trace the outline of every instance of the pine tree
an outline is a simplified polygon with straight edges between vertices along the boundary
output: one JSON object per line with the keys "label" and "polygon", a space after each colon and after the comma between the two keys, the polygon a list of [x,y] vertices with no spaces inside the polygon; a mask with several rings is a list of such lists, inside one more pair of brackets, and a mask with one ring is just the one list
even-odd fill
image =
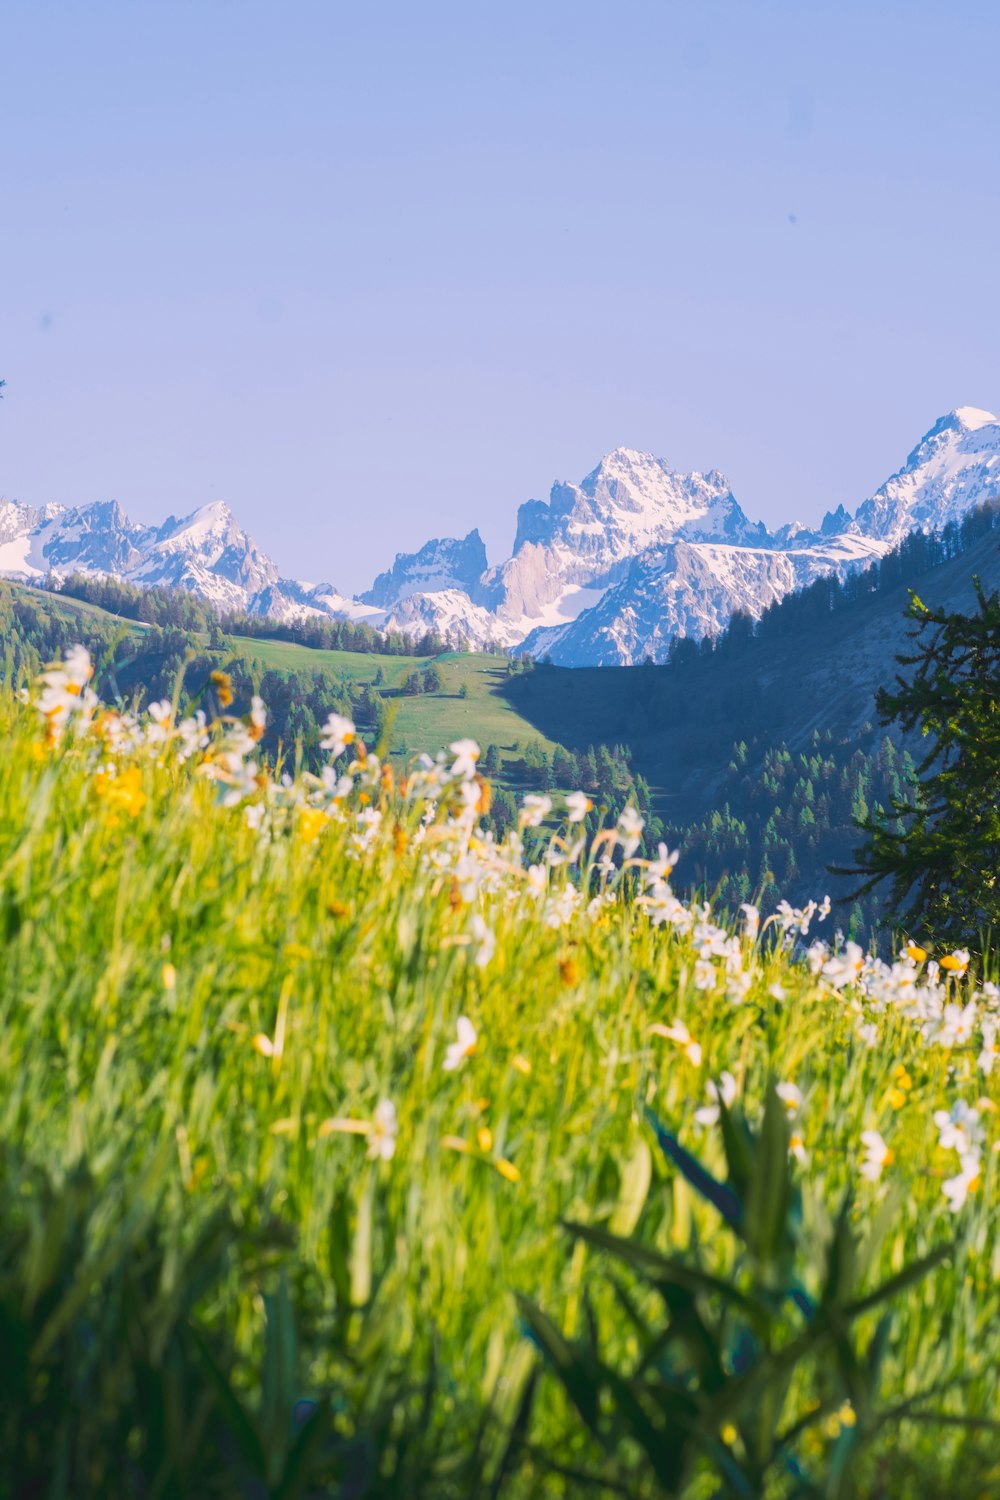
{"label": "pine tree", "polygon": [[898,674],[896,691],[881,689],[876,700],[883,723],[896,722],[906,733],[919,729],[932,743],[911,781],[912,799],[894,800],[889,817],[868,816],[860,825],[869,838],[857,852],[855,873],[868,877],[857,894],[868,894],[881,880],[890,879],[896,922],[936,942],[979,948],[990,929],[1000,928],[1000,592],[987,596],[976,577],[977,610],[970,615],[929,608],[912,592],[907,614],[915,623],[913,653],[898,656],[900,666],[916,668],[909,678]]}

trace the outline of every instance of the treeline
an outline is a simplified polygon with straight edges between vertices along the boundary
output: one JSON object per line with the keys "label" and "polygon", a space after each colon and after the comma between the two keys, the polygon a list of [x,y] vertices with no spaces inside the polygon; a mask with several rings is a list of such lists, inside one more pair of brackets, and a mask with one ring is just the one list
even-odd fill
{"label": "treeline", "polygon": [[75,574],[61,582],[49,585],[51,591],[89,603],[122,618],[167,629],[179,629],[208,634],[214,641],[226,633],[255,639],[284,641],[312,648],[391,656],[409,655],[431,657],[449,650],[465,649],[465,642],[451,643],[438,633],[428,631],[415,638],[396,632],[383,632],[361,622],[310,617],[295,621],[281,621],[230,611],[219,611],[205,600],[183,590],[159,587],[143,588],[113,577]]}
{"label": "treeline", "polygon": [[869,726],[859,746],[836,745],[829,733],[815,733],[808,752],[793,754],[783,745],[777,747],[741,742],[734,747],[715,809],[693,824],[668,824],[671,840],[681,845],[683,856],[677,875],[685,885],[695,885],[736,911],[743,901],[759,900],[767,912],[783,897],[796,906],[829,893],[835,899],[834,923],[864,942],[872,936],[880,913],[876,896],[851,900],[860,878],[833,874],[830,867],[852,869],[861,837],[856,824],[873,813],[881,813],[901,799],[915,768],[911,755],[885,736],[879,737]]}

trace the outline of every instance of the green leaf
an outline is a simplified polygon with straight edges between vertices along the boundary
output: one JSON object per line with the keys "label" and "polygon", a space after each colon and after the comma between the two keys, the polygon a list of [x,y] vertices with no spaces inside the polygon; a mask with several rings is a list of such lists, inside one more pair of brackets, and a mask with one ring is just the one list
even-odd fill
{"label": "green leaf", "polygon": [[652,1177],[652,1157],[648,1143],[644,1137],[638,1136],[634,1149],[621,1170],[621,1184],[619,1200],[610,1220],[610,1227],[616,1234],[625,1235],[631,1234],[638,1220],[647,1197]]}
{"label": "green leaf", "polygon": [[258,1478],[265,1479],[267,1470],[265,1455],[256,1429],[222,1371],[214,1360],[200,1331],[190,1323],[187,1330],[209,1378],[222,1419],[244,1460]]}
{"label": "green leaf", "polygon": [[758,1136],[758,1149],[752,1177],[747,1191],[744,1235],[748,1245],[764,1265],[774,1261],[783,1238],[792,1189],[788,1150],[790,1135],[786,1110],[771,1081],[767,1089],[763,1119]]}
{"label": "green leaf", "polygon": [[521,1295],[517,1299],[519,1308],[534,1341],[546,1356],[587,1426],[594,1434],[598,1432],[599,1389],[590,1369],[586,1368],[574,1349],[544,1312]]}
{"label": "green leaf", "polygon": [[765,1304],[745,1294],[731,1282],[715,1276],[676,1258],[666,1256],[631,1239],[623,1239],[600,1227],[564,1221],[564,1227],[576,1237],[624,1261],[658,1285],[664,1283],[682,1288],[690,1292],[717,1296],[743,1312],[749,1319],[762,1328],[770,1325],[770,1314]]}
{"label": "green leaf", "polygon": [[734,1189],[717,1181],[680,1143],[674,1135],[664,1129],[653,1112],[647,1107],[646,1114],[655,1131],[661,1148],[698,1192],[711,1203],[733,1227],[740,1227],[743,1217],[743,1203]]}
{"label": "green leaf", "polygon": [[940,1247],[906,1267],[869,1294],[844,1306],[842,1313],[845,1318],[852,1319],[862,1315],[920,1280],[950,1255],[954,1247],[950,1242]]}

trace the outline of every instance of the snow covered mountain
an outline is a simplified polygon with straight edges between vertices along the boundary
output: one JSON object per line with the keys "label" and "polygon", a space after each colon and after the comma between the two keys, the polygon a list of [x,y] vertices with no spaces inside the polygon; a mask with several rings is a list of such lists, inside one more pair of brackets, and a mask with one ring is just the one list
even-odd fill
{"label": "snow covered mountain", "polygon": [[194,592],[219,608],[282,619],[313,615],[353,619],[416,636],[432,630],[456,644],[531,652],[567,666],[663,659],[675,635],[699,637],[721,630],[736,608],[758,617],[773,600],[827,572],[843,574],[885,553],[910,531],[940,527],[983,501],[1000,499],[1000,421],[985,411],[963,406],[938,420],[901,466],[852,516],[842,504],[814,532],[793,522],[772,533],[746,516],[720,472],[680,474],[660,458],[619,447],[578,484],[556,483],[547,502],[532,499],[520,507],[510,558],[491,568],[477,529],[460,539],[433,539],[414,554],[399,554],[366,592],[349,599],[327,583],[313,584],[285,578],[220,501],[157,527],[133,523],[116,502],[72,508],[0,502],[0,573],[29,580],[76,572],[111,573],[140,585],[176,587]]}

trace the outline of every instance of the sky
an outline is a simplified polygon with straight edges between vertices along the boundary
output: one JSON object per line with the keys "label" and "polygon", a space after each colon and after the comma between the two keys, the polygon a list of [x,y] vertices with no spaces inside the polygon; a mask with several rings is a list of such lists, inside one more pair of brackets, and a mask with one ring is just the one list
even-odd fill
{"label": "sky", "polygon": [[771,525],[859,503],[892,472],[938,416],[958,404],[1000,409],[1000,7],[991,0],[786,0],[529,0],[367,0],[4,0],[0,18],[0,378],[0,495],[32,504],[118,500],[135,519],[154,522],[224,499],[285,574],[361,590],[396,552],[479,526],[493,562],[509,555],[518,504],[587,473],[616,445],[654,452],[679,469],[723,469],[746,513]]}

